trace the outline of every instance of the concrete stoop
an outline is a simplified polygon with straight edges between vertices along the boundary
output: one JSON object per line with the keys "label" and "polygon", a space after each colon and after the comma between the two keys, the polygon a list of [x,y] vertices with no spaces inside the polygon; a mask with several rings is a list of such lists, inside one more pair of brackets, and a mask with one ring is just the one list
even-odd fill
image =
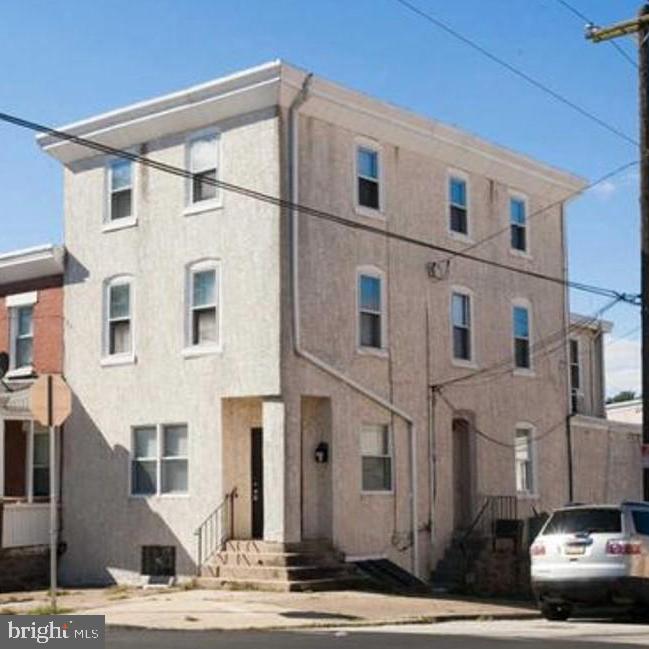
{"label": "concrete stoop", "polygon": [[251,540],[236,540],[227,542],[223,550],[216,553],[203,568],[196,586],[203,588],[284,592],[337,590],[360,587],[368,581],[356,571],[355,565],[344,563],[344,557],[333,548],[330,543],[322,541],[307,541],[299,543],[285,543]]}

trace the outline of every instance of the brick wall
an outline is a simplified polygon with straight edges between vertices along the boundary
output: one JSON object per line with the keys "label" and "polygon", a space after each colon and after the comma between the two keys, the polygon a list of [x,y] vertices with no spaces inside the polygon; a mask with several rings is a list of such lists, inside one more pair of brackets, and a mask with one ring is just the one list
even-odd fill
{"label": "brick wall", "polygon": [[56,276],[32,281],[0,286],[0,351],[9,352],[10,339],[9,322],[9,313],[5,303],[6,296],[25,292],[38,291],[38,300],[34,307],[34,367],[37,373],[57,373],[62,371],[63,357],[63,297],[62,280],[61,276]]}

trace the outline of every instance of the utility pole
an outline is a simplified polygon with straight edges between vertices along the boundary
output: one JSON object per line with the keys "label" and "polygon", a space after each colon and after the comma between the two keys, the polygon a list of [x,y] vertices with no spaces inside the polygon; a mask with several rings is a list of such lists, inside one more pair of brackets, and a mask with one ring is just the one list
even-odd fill
{"label": "utility pole", "polygon": [[[586,26],[586,38],[595,43],[607,41],[617,38],[637,34],[638,40],[640,155],[641,174],[640,187],[641,231],[641,299],[642,335],[642,388],[643,410],[643,449],[649,445],[649,159],[647,155],[649,141],[649,4],[644,4],[640,10],[636,19],[625,21],[606,27]],[[649,501],[649,470],[645,469],[643,463],[643,481],[644,499]]]}

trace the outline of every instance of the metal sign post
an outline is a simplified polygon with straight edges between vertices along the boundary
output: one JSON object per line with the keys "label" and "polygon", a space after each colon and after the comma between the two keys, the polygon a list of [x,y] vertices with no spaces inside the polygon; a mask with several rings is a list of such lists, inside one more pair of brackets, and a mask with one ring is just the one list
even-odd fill
{"label": "metal sign post", "polygon": [[58,541],[58,487],[57,446],[56,433],[58,428],[67,418],[71,411],[71,391],[61,376],[57,375],[42,375],[33,385],[30,391],[30,407],[33,417],[40,423],[48,428],[49,434],[49,468],[50,502],[50,592],[52,613],[57,610],[57,575]]}

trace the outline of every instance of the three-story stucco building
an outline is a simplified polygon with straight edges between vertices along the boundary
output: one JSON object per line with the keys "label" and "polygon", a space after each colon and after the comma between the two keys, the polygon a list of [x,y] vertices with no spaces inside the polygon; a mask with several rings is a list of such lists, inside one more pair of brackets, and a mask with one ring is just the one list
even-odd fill
{"label": "three-story stucco building", "polygon": [[[195,530],[225,502],[229,504],[228,537],[289,543],[324,538],[350,558],[387,557],[422,577],[428,576],[456,529],[469,526],[484,496],[506,495],[540,511],[568,500],[567,419],[572,403],[568,376],[566,258],[562,202],[585,186],[582,180],[458,130],[315,77],[285,63],[275,62],[61,128],[68,132],[190,173],[172,173],[49,135],[39,138],[42,148],[65,166],[65,243],[68,253],[65,292],[65,374],[76,398],[64,438],[64,574],[69,581],[131,580],[159,562],[178,575],[193,574],[206,552],[196,546]],[[451,254],[479,243],[472,254],[489,263]]]}

